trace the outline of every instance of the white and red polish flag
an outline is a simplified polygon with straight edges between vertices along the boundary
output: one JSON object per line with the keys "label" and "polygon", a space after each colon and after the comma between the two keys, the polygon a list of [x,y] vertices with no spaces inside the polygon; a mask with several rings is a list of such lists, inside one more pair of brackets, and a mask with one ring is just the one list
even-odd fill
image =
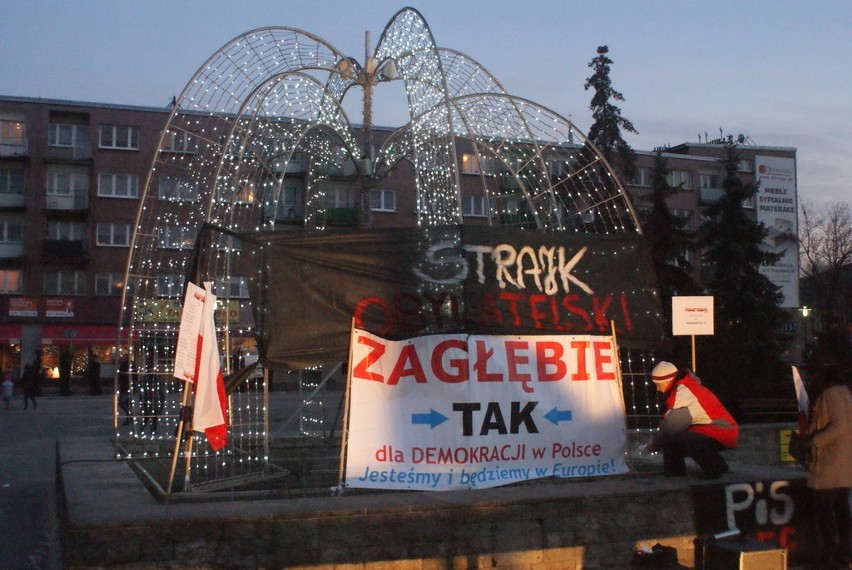
{"label": "white and red polish flag", "polygon": [[213,450],[219,450],[227,444],[227,398],[220,364],[218,346],[216,337],[214,315],[217,297],[213,294],[210,282],[205,282],[205,292],[197,343],[195,367],[195,398],[193,408],[192,430],[198,432],[203,432]]}

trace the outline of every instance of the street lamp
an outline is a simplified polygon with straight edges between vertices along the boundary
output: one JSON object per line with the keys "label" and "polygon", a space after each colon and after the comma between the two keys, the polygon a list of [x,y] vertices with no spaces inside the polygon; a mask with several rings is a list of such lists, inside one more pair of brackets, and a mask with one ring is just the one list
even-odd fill
{"label": "street lamp", "polygon": [[798,333],[798,359],[800,363],[803,362],[809,340],[811,335],[810,326],[810,316],[812,312],[812,308],[804,305],[798,309],[802,317],[801,327]]}

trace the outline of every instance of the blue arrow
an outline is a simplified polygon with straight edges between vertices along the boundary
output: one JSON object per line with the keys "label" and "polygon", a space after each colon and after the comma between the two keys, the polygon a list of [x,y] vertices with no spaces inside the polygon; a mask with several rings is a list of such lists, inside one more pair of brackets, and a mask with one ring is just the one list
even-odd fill
{"label": "blue arrow", "polygon": [[572,418],[572,412],[569,410],[559,410],[555,407],[543,416],[544,418],[556,425],[562,421],[570,421]]}
{"label": "blue arrow", "polygon": [[447,417],[431,408],[429,413],[412,414],[412,425],[422,424],[429,425],[431,429],[442,423],[448,419]]}

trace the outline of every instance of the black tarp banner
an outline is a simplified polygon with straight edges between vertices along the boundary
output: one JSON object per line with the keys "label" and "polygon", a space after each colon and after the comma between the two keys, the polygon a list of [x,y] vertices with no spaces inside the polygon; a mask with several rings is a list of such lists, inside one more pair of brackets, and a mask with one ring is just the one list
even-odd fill
{"label": "black tarp banner", "polygon": [[620,345],[628,347],[656,347],[663,332],[659,302],[650,256],[642,236],[581,235],[477,226],[455,226],[434,228],[407,228],[341,233],[269,232],[244,236],[246,245],[252,242],[261,277],[251,282],[250,293],[257,323],[262,361],[269,366],[297,369],[346,359],[350,329],[353,325],[389,339],[402,339],[424,334],[458,332],[485,334],[610,334],[613,320]]}

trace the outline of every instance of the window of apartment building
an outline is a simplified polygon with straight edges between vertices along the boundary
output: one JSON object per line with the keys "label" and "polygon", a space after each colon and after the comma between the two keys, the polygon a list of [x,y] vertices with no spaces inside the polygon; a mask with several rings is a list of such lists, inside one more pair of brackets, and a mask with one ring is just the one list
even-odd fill
{"label": "window of apartment building", "polygon": [[747,159],[743,159],[738,161],[738,172],[749,173],[754,172],[754,164],[752,160]]}
{"label": "window of apartment building", "polygon": [[481,171],[479,157],[475,154],[463,154],[461,162],[461,170],[463,174],[480,174]]}
{"label": "window of apartment building", "polygon": [[692,188],[691,176],[691,172],[686,170],[672,170],[667,177],[667,181],[670,186],[674,188],[679,187],[688,190]]}
{"label": "window of apartment building", "polygon": [[68,147],[77,147],[89,145],[89,129],[88,125],[60,123],[49,123],[48,142],[49,146]]}
{"label": "window of apartment building", "polygon": [[131,229],[130,224],[124,223],[98,223],[96,227],[97,246],[127,247],[130,245]]}
{"label": "window of apartment building", "polygon": [[58,221],[49,221],[47,225],[47,233],[46,238],[50,240],[59,240],[82,241],[86,240],[86,224],[82,222]]}
{"label": "window of apartment building", "polygon": [[170,249],[191,249],[194,245],[197,233],[196,228],[190,228],[182,226],[172,225],[165,225],[156,228],[158,242],[159,248]]}
{"label": "window of apartment building", "polygon": [[694,260],[695,256],[694,252],[690,249],[685,249],[682,253],[683,258],[686,263],[682,263],[678,258],[674,260],[675,265],[684,269],[687,269],[687,264],[692,267],[694,264]]}
{"label": "window of apartment building", "polygon": [[105,173],[100,173],[98,177],[98,196],[103,197],[134,198],[139,198],[139,176],[135,174]]}
{"label": "window of apartment building", "polygon": [[198,140],[196,136],[190,133],[183,131],[168,131],[163,139],[161,150],[166,152],[181,153],[189,153],[193,154],[197,152],[198,148]]}
{"label": "window of apartment building", "polygon": [[699,175],[699,188],[710,188],[717,189],[722,187],[721,183],[722,177],[719,173],[715,173],[701,172]]}
{"label": "window of apartment building", "polygon": [[231,276],[226,278],[221,278],[216,281],[215,289],[217,296],[232,298],[248,298],[249,296],[248,287],[245,278],[241,276]]}
{"label": "window of apartment building", "polygon": [[217,202],[244,204],[253,204],[255,199],[256,191],[256,185],[252,182],[245,181],[240,181],[239,186],[234,188],[233,194],[221,191],[217,194],[216,199]]}
{"label": "window of apartment building", "polygon": [[280,198],[280,204],[287,208],[298,208],[300,200],[300,194],[299,187],[295,186],[284,186],[281,191]]}
{"label": "window of apartment building", "polygon": [[637,167],[630,183],[637,186],[643,186],[647,187],[651,186],[651,169],[648,167]]}
{"label": "window of apartment building", "polygon": [[160,199],[176,201],[184,201],[189,202],[198,200],[198,183],[181,179],[176,177],[164,176],[159,178],[158,187],[158,196]]}
{"label": "window of apartment building", "polygon": [[47,272],[44,274],[43,287],[43,293],[47,295],[86,295],[86,284],[85,280],[86,272],[82,271],[56,271],[54,272]]}
{"label": "window of apartment building", "polygon": [[241,245],[241,241],[237,238],[224,234],[220,234],[216,242],[218,249],[225,251],[239,251],[242,249]]}
{"label": "window of apartment building", "polygon": [[16,119],[4,118],[0,118],[0,144],[11,146],[26,146],[27,142],[27,126],[25,121]]}
{"label": "window of apartment building", "polygon": [[264,202],[263,207],[263,213],[266,218],[274,218],[280,221],[293,221],[299,219],[302,211],[301,200],[301,189],[297,186],[285,186],[281,188],[278,202]]}
{"label": "window of apartment building", "polygon": [[19,167],[0,167],[0,194],[24,194],[24,169]]}
{"label": "window of apartment building", "polygon": [[687,231],[692,229],[693,223],[693,211],[686,209],[670,209],[671,215],[683,223],[682,229]]}
{"label": "window of apartment building", "polygon": [[9,293],[22,293],[22,274],[21,270],[0,270],[0,293],[8,294]]}
{"label": "window of apartment building", "polygon": [[375,189],[370,191],[370,204],[371,210],[376,211],[392,212],[396,211],[395,195],[395,191],[386,189]]}
{"label": "window of apartment building", "polygon": [[178,274],[166,274],[157,276],[156,292],[158,297],[180,297],[183,292],[183,276]]}
{"label": "window of apartment building", "polygon": [[493,198],[492,209],[502,214],[515,215],[521,214],[524,210],[524,199],[519,196],[503,196],[498,198]]}
{"label": "window of apartment building", "polygon": [[567,162],[563,160],[548,160],[546,163],[548,174],[552,181],[564,180],[568,175],[570,170]]}
{"label": "window of apartment building", "polygon": [[353,199],[354,190],[350,187],[333,187],[327,189],[325,194],[326,198],[326,208],[350,208],[354,207],[354,197]]}
{"label": "window of apartment building", "polygon": [[19,219],[4,219],[0,218],[0,243],[9,244],[19,244],[23,243],[23,221]]}
{"label": "window of apartment building", "polygon": [[100,148],[131,150],[139,150],[139,126],[111,125],[101,125],[99,141]]}
{"label": "window of apartment building", "polygon": [[462,206],[462,213],[466,216],[475,216],[482,217],[486,216],[485,205],[485,196],[465,195],[461,196]]}
{"label": "window of apartment building", "polygon": [[89,177],[87,169],[77,169],[58,167],[48,167],[47,176],[47,184],[46,191],[48,195],[56,195],[69,196],[77,194],[87,193],[89,186]]}
{"label": "window of apartment building", "polygon": [[95,296],[120,296],[124,288],[124,273],[99,273],[95,275]]}

